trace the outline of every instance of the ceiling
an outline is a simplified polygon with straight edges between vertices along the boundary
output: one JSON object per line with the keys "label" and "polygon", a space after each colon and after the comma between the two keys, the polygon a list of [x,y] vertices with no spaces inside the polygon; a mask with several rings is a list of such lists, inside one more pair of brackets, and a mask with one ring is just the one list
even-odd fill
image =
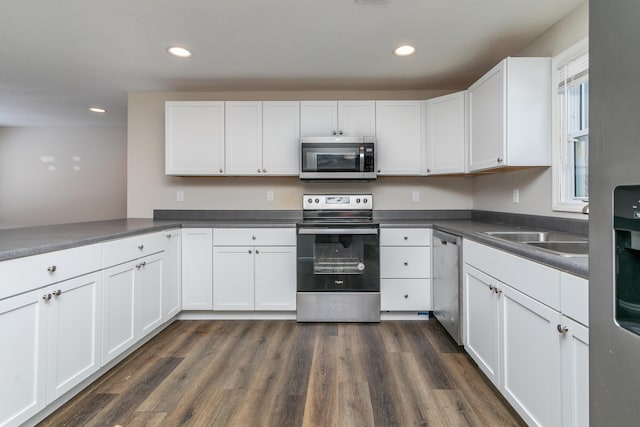
{"label": "ceiling", "polygon": [[[516,54],[584,0],[179,0],[1,0],[0,6],[0,126],[59,126],[126,123],[127,91],[304,90],[383,90],[460,89],[466,87],[505,56]],[[166,48],[177,43],[193,51],[193,58],[179,59],[167,54]],[[412,57],[397,58],[391,53],[394,48],[405,43],[414,45],[418,51]],[[87,112],[89,106],[100,106],[109,110],[104,115]]]}

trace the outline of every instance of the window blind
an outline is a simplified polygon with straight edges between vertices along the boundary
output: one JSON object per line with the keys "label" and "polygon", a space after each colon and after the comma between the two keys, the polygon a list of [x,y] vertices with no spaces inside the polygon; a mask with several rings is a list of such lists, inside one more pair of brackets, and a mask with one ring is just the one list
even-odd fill
{"label": "window blind", "polygon": [[564,92],[565,88],[571,86],[582,83],[588,80],[589,60],[588,52],[560,65],[557,70],[558,76],[558,92]]}

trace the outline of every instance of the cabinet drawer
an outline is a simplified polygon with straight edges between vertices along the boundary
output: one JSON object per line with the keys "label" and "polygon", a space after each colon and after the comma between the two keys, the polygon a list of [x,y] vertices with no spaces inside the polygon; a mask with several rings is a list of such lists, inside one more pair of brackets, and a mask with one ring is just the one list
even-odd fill
{"label": "cabinet drawer", "polygon": [[256,245],[265,246],[296,246],[296,232],[295,228],[221,228],[213,230],[213,242],[214,246],[252,246]]}
{"label": "cabinet drawer", "polygon": [[381,279],[381,310],[386,311],[426,311],[432,309],[431,298],[431,279]]}
{"label": "cabinet drawer", "polygon": [[560,271],[521,257],[478,243],[464,239],[463,244],[463,252],[464,262],[471,265],[496,279],[558,311],[560,310]]}
{"label": "cabinet drawer", "polygon": [[380,274],[381,278],[429,278],[431,275],[431,247],[380,247]]}
{"label": "cabinet drawer", "polygon": [[125,238],[110,241],[103,243],[103,267],[105,268],[126,262],[130,260],[156,253],[164,250],[167,243],[167,238],[168,232],[159,232],[155,233],[143,234]]}
{"label": "cabinet drawer", "polygon": [[380,229],[380,246],[431,246],[432,229],[427,228],[395,228],[391,229],[385,228]]}
{"label": "cabinet drawer", "polygon": [[589,283],[586,279],[565,273],[561,273],[560,283],[561,291],[561,312],[565,315],[581,323],[586,326],[589,326]]}
{"label": "cabinet drawer", "polygon": [[74,277],[101,269],[101,262],[102,248],[100,244],[84,246],[0,262],[0,299],[21,293]]}

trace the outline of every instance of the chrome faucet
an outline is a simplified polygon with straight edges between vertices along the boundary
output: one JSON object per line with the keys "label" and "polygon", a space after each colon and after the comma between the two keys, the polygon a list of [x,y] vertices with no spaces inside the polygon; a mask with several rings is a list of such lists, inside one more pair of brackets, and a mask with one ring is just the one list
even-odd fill
{"label": "chrome faucet", "polygon": [[584,214],[588,215],[589,213],[589,203],[588,203],[584,205],[582,209],[582,214]]}

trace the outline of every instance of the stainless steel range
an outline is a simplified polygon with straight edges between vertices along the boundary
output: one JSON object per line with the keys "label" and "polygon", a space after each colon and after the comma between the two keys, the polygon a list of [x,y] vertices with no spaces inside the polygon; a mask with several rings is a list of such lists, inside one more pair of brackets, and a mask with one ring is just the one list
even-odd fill
{"label": "stainless steel range", "polygon": [[379,224],[372,219],[372,194],[361,195],[303,195],[303,219],[297,226],[297,319],[300,322],[380,322],[379,237]]}

